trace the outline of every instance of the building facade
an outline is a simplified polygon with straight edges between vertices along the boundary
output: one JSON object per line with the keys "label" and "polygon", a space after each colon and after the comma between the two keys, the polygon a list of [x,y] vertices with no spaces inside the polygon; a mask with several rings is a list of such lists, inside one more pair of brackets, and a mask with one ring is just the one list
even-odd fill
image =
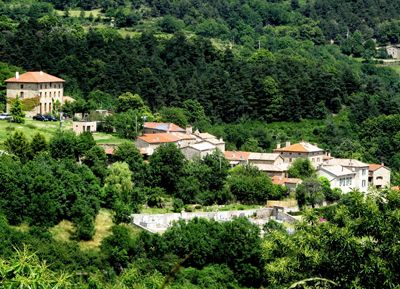
{"label": "building facade", "polygon": [[391,174],[391,170],[383,164],[370,164],[369,167],[369,176],[368,178],[369,184],[379,189],[381,188],[390,187]]}
{"label": "building facade", "polygon": [[286,142],[286,146],[282,147],[278,144],[276,149],[274,149],[274,153],[279,153],[283,159],[285,163],[291,164],[293,162],[297,159],[301,158],[305,158],[309,159],[312,164],[316,167],[324,162],[326,155],[323,149],[320,148],[315,145],[306,142],[302,142],[294,144],[289,143],[291,142]]}
{"label": "building facade", "polygon": [[28,72],[20,75],[17,71],[15,77],[6,80],[7,112],[9,112],[13,100],[18,96],[23,103],[30,98],[30,107],[33,106],[32,110],[26,111],[26,116],[31,117],[37,114],[51,114],[58,105],[60,106],[63,104],[64,88],[64,80],[41,71],[39,72]]}

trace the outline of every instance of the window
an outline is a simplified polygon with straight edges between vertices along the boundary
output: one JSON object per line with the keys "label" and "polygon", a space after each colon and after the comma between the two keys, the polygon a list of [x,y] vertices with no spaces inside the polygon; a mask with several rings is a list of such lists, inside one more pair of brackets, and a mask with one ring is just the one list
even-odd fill
{"label": "window", "polygon": [[23,89],[24,87],[23,83],[22,85],[21,83],[20,88]]}
{"label": "window", "polygon": [[42,92],[39,93],[40,97],[42,97]]}
{"label": "window", "polygon": [[316,159],[312,158],[312,162],[315,162],[315,160]]}
{"label": "window", "polygon": [[365,187],[366,185],[366,181],[364,180],[362,180],[362,187]]}
{"label": "window", "polygon": [[383,177],[381,176],[379,176],[375,179],[379,180],[383,180]]}
{"label": "window", "polygon": [[346,178],[346,185],[348,186],[352,185],[352,179],[350,178]]}
{"label": "window", "polygon": [[362,169],[362,175],[365,175],[366,173],[366,169]]}
{"label": "window", "polygon": [[45,97],[47,97],[47,92],[45,92]]}
{"label": "window", "polygon": [[20,98],[23,98],[24,96],[24,92],[20,92]]}
{"label": "window", "polygon": [[317,158],[317,162],[319,163],[320,162],[320,158]]}
{"label": "window", "polygon": [[58,97],[60,97],[60,91],[58,91]]}
{"label": "window", "polygon": [[343,178],[338,179],[340,180],[340,186],[344,186],[345,184],[345,182]]}

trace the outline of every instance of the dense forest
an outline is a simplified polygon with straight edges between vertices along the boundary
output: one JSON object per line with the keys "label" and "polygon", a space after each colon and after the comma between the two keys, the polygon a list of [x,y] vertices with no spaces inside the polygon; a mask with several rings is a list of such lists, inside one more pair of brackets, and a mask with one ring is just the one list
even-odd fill
{"label": "dense forest", "polygon": [[[338,157],[355,158],[367,162],[384,163],[392,168],[392,185],[400,185],[400,80],[395,69],[383,66],[379,59],[388,56],[376,47],[399,43],[400,36],[399,3],[395,1],[327,0],[306,1],[256,0],[209,1],[187,0],[86,0],[0,0],[0,112],[5,108],[5,80],[17,71],[42,70],[66,79],[65,94],[77,100],[62,107],[66,114],[85,113],[101,108],[113,111],[115,115],[106,119],[101,129],[127,139],[137,138],[132,119],[170,121],[182,126],[190,125],[223,138],[229,150],[270,152],[279,142],[305,140],[315,143]],[[174,145],[161,146],[146,162],[131,141],[118,145],[111,162],[89,133],[78,135],[60,130],[48,141],[40,133],[31,138],[18,131],[11,132],[1,148],[7,153],[0,155],[0,287],[13,288],[175,288],[394,288],[400,284],[399,244],[392,241],[399,238],[399,194],[388,189],[365,196],[355,191],[346,195],[331,189],[325,180],[318,179],[306,161],[290,171],[291,176],[304,179],[305,183],[296,194],[304,216],[290,234],[279,222],[269,222],[262,230],[242,217],[226,223],[196,219],[188,223],[177,223],[161,236],[140,232],[127,225],[131,213],[147,208],[162,208],[169,202],[174,212],[216,204],[264,205],[268,199],[279,200],[289,196],[288,189],[272,183],[270,177],[251,167],[229,168],[228,162],[218,152],[196,161],[187,161]],[[100,210],[111,210],[114,224],[109,235],[94,249],[81,249],[79,241],[92,239],[95,232],[94,221]],[[50,229],[64,220],[72,223],[72,233],[69,241],[55,240]],[[323,201],[336,203],[322,209],[306,210]],[[306,183],[318,189],[318,194],[308,193]]]}

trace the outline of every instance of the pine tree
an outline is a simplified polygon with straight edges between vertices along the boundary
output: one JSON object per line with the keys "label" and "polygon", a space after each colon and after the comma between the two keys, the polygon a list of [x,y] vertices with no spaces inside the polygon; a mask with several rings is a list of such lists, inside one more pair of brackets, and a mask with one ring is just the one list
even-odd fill
{"label": "pine tree", "polygon": [[25,121],[24,116],[25,118],[25,115],[22,109],[22,103],[19,98],[18,95],[15,100],[13,102],[11,106],[10,112],[12,116],[12,121],[16,123],[24,123]]}

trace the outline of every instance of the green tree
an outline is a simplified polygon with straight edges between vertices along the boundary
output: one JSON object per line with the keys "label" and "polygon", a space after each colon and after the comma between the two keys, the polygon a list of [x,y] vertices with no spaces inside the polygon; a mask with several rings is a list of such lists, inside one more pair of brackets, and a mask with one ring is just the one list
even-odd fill
{"label": "green tree", "polygon": [[174,143],[168,143],[162,145],[156,149],[149,159],[150,170],[153,180],[154,184],[163,188],[169,193],[175,193],[177,188],[177,183],[181,175],[185,160],[184,156]]}
{"label": "green tree", "polygon": [[51,156],[55,159],[65,159],[63,158],[77,159],[80,153],[78,145],[78,141],[76,135],[72,131],[68,131],[59,130],[55,134],[50,141],[49,147]]}
{"label": "green tree", "polygon": [[17,96],[12,102],[11,104],[10,113],[12,117],[12,121],[16,123],[24,123],[25,121],[24,116],[25,118],[25,114],[23,111],[22,107],[22,103],[19,98],[19,96]]}
{"label": "green tree", "polygon": [[9,136],[4,143],[7,151],[12,154],[16,155],[21,161],[22,162],[26,162],[29,158],[31,154],[31,148],[28,140],[24,133],[20,131],[16,131],[13,135]]}
{"label": "green tree", "polygon": [[132,177],[135,184],[139,185],[143,185],[145,183],[146,175],[146,167],[144,163],[143,158],[139,151],[136,147],[133,142],[124,142],[119,145],[115,151],[114,156],[115,160],[120,162],[124,162],[128,164],[130,169],[132,173]]}
{"label": "green tree", "polygon": [[144,102],[141,97],[137,94],[133,94],[130,92],[126,92],[118,97],[117,102],[117,112],[125,112],[131,110],[135,110],[141,112],[145,111],[146,110],[146,106]]}
{"label": "green tree", "polygon": [[30,149],[33,156],[35,156],[41,152],[47,151],[49,146],[44,135],[40,133],[36,133],[33,137],[30,144]]}
{"label": "green tree", "polygon": [[160,110],[161,121],[163,122],[167,122],[174,123],[183,128],[185,128],[188,124],[188,119],[186,115],[185,111],[183,108],[173,107],[165,107]]}
{"label": "green tree", "polygon": [[288,172],[289,176],[289,177],[296,178],[306,179],[311,177],[315,175],[316,172],[315,169],[308,158],[303,159],[299,158],[294,161],[289,168]]}
{"label": "green tree", "polygon": [[316,204],[321,204],[323,201],[325,197],[323,192],[323,188],[321,184],[318,179],[305,179],[296,189],[296,199],[300,208],[302,208],[307,205],[313,206],[311,207],[314,208]]}
{"label": "green tree", "polygon": [[128,111],[117,114],[113,116],[113,125],[118,135],[123,138],[130,139],[135,139],[140,133],[143,127],[143,119],[141,114],[134,110],[128,110]]}

